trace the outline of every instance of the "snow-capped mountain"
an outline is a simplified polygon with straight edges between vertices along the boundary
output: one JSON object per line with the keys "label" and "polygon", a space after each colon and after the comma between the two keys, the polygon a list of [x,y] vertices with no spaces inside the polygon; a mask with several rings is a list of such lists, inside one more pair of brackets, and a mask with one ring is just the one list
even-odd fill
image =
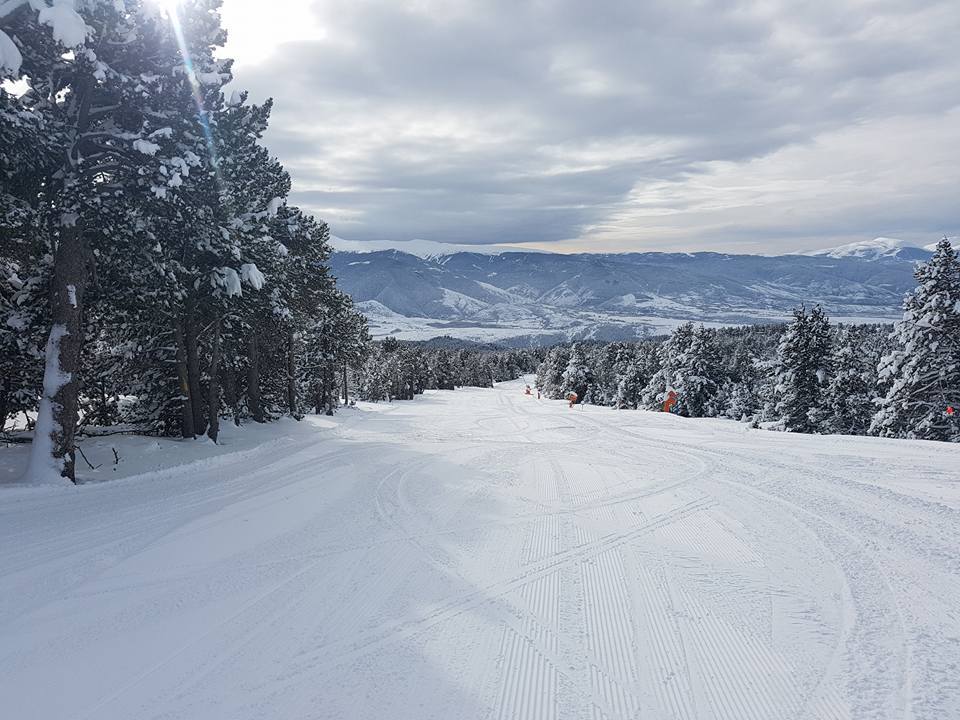
{"label": "snow-capped mountain", "polygon": [[911,261],[926,259],[935,245],[925,248],[916,247],[905,241],[893,238],[879,237],[871,240],[854,242],[836,247],[805,253],[811,256],[824,256],[834,258],[857,258],[865,260],[896,259]]}
{"label": "snow-capped mountain", "polygon": [[810,255],[761,256],[708,253],[550,254],[511,252],[489,255],[462,252],[426,258],[394,250],[361,253],[336,252],[331,263],[339,285],[351,294],[368,317],[375,335],[417,340],[446,335],[467,339],[516,343],[551,342],[573,338],[621,339],[661,333],[687,320],[717,325],[776,321],[785,318],[799,303],[821,303],[834,318],[855,321],[887,321],[899,316],[902,297],[913,285],[913,261],[930,256],[924,249],[878,243],[873,248],[848,246]]}

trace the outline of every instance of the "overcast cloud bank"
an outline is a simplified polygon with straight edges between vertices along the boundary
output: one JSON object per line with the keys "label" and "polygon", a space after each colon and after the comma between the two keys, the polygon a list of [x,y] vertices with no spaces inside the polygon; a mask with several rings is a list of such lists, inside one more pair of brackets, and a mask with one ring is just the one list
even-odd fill
{"label": "overcast cloud bank", "polygon": [[293,200],[328,221],[334,233],[351,241],[389,242],[416,239],[461,244],[521,244],[558,251],[711,250],[772,253],[806,250],[890,235],[921,245],[958,230],[956,174],[960,161],[960,60],[954,46],[960,31],[960,7],[956,2],[863,0],[738,2],[666,0],[541,1],[327,0],[310,5],[289,0],[271,2],[282,22],[262,18],[262,5],[228,0],[224,9],[239,86],[250,87],[256,100],[272,95],[278,101],[268,143],[294,175]]}

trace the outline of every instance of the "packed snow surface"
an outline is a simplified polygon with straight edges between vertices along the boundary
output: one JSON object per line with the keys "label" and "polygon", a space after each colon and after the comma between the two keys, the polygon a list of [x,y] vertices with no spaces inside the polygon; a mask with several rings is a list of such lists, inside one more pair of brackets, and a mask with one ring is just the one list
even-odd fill
{"label": "packed snow surface", "polygon": [[[227,433],[218,455],[169,469],[72,488],[0,488],[0,690],[5,718],[120,720],[160,718],[407,718],[671,718],[780,720],[786,718],[960,718],[960,491],[960,446],[863,438],[802,436],[748,429],[738,423],[598,408],[575,409],[522,394],[523,383],[506,383],[494,389],[430,393],[414,402],[361,406],[338,415]],[[200,457],[211,445],[133,438],[87,440],[94,480]],[[23,450],[0,450],[0,465],[14,478]],[[113,466],[111,446],[124,461]]]}

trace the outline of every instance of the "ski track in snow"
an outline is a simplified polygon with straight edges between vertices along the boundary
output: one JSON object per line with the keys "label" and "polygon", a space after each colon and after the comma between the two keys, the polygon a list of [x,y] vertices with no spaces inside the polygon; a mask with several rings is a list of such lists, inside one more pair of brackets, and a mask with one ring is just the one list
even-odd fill
{"label": "ski track in snow", "polygon": [[960,467],[960,449],[942,444],[799,436],[748,430],[739,424],[597,408],[578,409],[524,395],[519,381],[488,390],[458,390],[364,412],[315,437],[156,475],[62,491],[0,492],[0,692],[5,717],[21,719],[330,718],[761,720],[930,719],[960,718],[960,511],[951,498],[935,499],[951,468]]}

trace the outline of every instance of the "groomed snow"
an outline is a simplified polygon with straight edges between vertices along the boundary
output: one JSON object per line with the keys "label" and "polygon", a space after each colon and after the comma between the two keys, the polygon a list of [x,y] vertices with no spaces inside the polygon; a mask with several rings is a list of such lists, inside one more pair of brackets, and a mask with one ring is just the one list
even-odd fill
{"label": "groomed snow", "polygon": [[[474,718],[756,718],[960,718],[960,630],[956,608],[960,587],[960,446],[863,438],[797,436],[749,429],[736,423],[596,408],[575,409],[522,394],[522,382],[493,389],[429,393],[413,402],[362,406],[328,418],[225,431],[224,444],[206,459],[210,444],[113,437],[86,442],[97,480],[153,468],[151,473],[72,488],[0,488],[0,691],[4,717],[97,720],[307,718],[469,719]],[[1,477],[15,477],[26,452],[0,449]],[[155,471],[192,457],[197,463]],[[111,446],[123,459],[113,471]]]}

